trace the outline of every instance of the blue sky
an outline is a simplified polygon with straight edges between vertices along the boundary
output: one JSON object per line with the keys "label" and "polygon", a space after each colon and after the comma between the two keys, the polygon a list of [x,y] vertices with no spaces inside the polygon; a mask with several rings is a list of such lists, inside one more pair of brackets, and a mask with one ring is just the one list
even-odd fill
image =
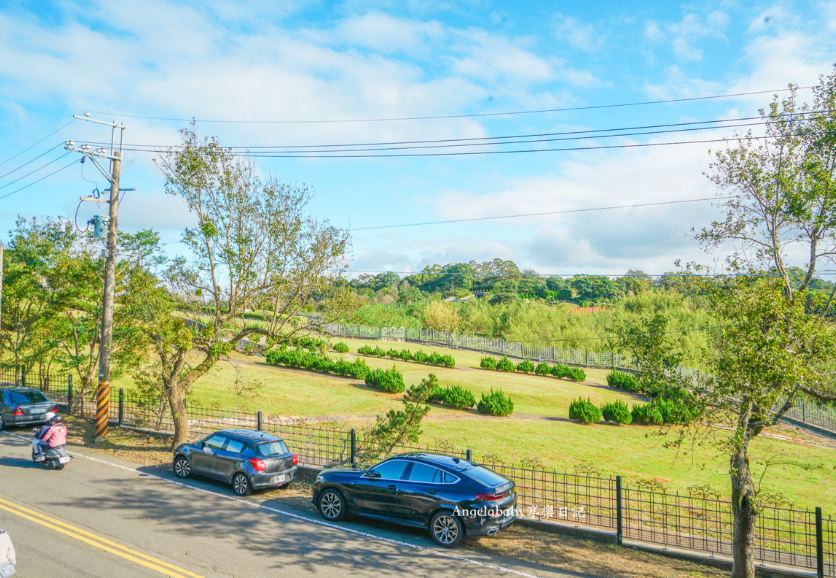
{"label": "blue sky", "polygon": [[[127,124],[127,143],[172,145],[184,123],[118,116],[246,120],[326,120],[429,116],[574,107],[781,89],[791,82],[807,87],[831,70],[836,52],[836,2],[784,2],[613,3],[432,1],[264,2],[5,2],[0,10],[0,163],[85,111]],[[341,226],[362,227],[713,197],[717,192],[706,179],[709,143],[645,148],[463,157],[344,159],[257,159],[258,171],[314,188],[311,213]],[[675,259],[707,261],[686,233],[718,215],[708,202],[473,223],[361,231],[354,233],[351,269],[413,271],[434,263],[505,258],[545,273],[622,273],[631,268],[656,273],[671,270]],[[769,99],[769,94],[648,106],[512,116],[389,122],[294,124],[198,123],[201,133],[218,136],[225,145],[263,146],[465,138],[622,127],[753,116]],[[190,215],[176,199],[162,193],[162,177],[146,153],[127,153],[122,186],[135,188],[120,209],[120,229],[154,228],[174,242]],[[0,201],[0,229],[9,231],[17,215],[74,217],[79,197],[106,183],[91,170],[77,165]],[[69,138],[78,142],[107,140],[108,129],[78,121],[0,167],[0,176]],[[581,146],[711,139],[731,135],[731,129],[682,135],[662,135],[581,141]],[[72,155],[15,184],[8,182],[65,153],[60,146],[0,181],[0,197],[71,161]],[[77,213],[84,224],[99,208],[85,202]]]}

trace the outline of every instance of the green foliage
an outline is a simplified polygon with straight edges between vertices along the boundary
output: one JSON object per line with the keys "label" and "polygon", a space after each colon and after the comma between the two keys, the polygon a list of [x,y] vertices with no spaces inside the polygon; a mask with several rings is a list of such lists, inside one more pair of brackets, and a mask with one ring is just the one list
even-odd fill
{"label": "green foliage", "polygon": [[289,350],[285,349],[269,351],[265,357],[268,363],[290,367],[308,369],[322,373],[331,373],[357,379],[365,379],[370,371],[364,360],[357,360],[350,362],[343,360],[335,361],[327,357],[306,351]]}
{"label": "green foliage", "polygon": [[442,403],[443,401],[444,389],[440,384],[436,375],[431,373],[426,378],[422,379],[419,385],[410,386],[404,397],[411,400],[419,399],[419,396],[424,396],[427,402]]}
{"label": "green foliage", "polygon": [[496,369],[500,371],[509,372],[514,372],[516,368],[515,364],[504,355],[503,358],[498,361],[496,365]]}
{"label": "green foliage", "polygon": [[405,387],[402,374],[394,367],[388,370],[374,369],[370,370],[365,379],[365,383],[376,387],[377,389],[391,393],[400,393],[404,391]]}
{"label": "green foliage", "polygon": [[632,422],[632,415],[626,404],[622,401],[619,400],[614,402],[608,402],[601,406],[601,412],[604,420],[621,424],[628,425]]}
{"label": "green foliage", "polygon": [[547,363],[543,362],[538,364],[535,370],[535,374],[545,376],[550,374],[552,367]]}
{"label": "green foliage", "polygon": [[535,372],[535,367],[528,359],[524,359],[523,361],[517,364],[516,369],[518,371],[525,373],[525,374]]}
{"label": "green foliage", "polygon": [[480,363],[480,367],[484,369],[495,370],[497,366],[497,362],[496,358],[490,356],[486,356],[481,358]]}
{"label": "green foliage", "polygon": [[490,394],[482,393],[481,398],[477,405],[478,412],[482,414],[497,416],[508,416],[513,412],[514,406],[513,401],[500,390],[494,391],[492,388]]}
{"label": "green foliage", "polygon": [[338,342],[340,343],[336,343],[333,347],[334,351],[340,353],[348,353],[349,349],[348,345],[342,342]]}
{"label": "green foliage", "polygon": [[401,354],[399,350],[392,349],[388,349],[390,350],[386,351],[386,355],[387,357],[400,359],[401,358]]}
{"label": "green foliage", "polygon": [[458,409],[465,409],[473,407],[476,403],[476,400],[472,392],[457,385],[446,388],[443,394],[443,404]]}
{"label": "green foliage", "polygon": [[569,418],[584,423],[596,423],[600,421],[602,417],[601,409],[593,403],[592,403],[590,399],[584,400],[580,398],[571,402],[569,409]]}
{"label": "green foliage", "polygon": [[414,360],[419,363],[426,363],[429,358],[429,356],[421,350],[418,350],[414,355]]}
{"label": "green foliage", "polygon": [[569,380],[577,382],[582,382],[586,380],[586,377],[584,369],[579,367],[569,367],[565,375]]}
{"label": "green foliage", "polygon": [[636,377],[628,373],[614,371],[607,375],[607,384],[611,387],[625,391],[632,392],[636,392],[640,391],[639,385]]}
{"label": "green foliage", "polygon": [[649,403],[647,404],[637,405],[633,406],[631,410],[632,422],[636,423],[647,424],[661,425],[664,420],[662,415],[658,407]]}
{"label": "green foliage", "polygon": [[405,444],[417,444],[422,432],[420,428],[422,420],[431,409],[426,403],[431,387],[426,380],[422,380],[421,385],[410,387],[409,399],[403,399],[404,409],[399,411],[391,410],[384,415],[378,415],[374,426],[365,431],[361,437],[362,442],[358,449],[365,461],[376,461],[390,454],[397,446]]}

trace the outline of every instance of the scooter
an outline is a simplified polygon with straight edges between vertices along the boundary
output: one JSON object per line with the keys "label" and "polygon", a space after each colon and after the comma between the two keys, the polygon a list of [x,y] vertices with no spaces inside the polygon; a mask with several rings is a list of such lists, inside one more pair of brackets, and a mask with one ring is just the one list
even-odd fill
{"label": "scooter", "polygon": [[[64,445],[53,448],[48,448],[44,450],[44,460],[37,461],[38,453],[34,446],[40,441],[36,438],[33,442],[32,458],[33,462],[41,464],[50,469],[62,470],[73,458],[67,452]],[[34,427],[33,432],[37,433],[39,430]]]}

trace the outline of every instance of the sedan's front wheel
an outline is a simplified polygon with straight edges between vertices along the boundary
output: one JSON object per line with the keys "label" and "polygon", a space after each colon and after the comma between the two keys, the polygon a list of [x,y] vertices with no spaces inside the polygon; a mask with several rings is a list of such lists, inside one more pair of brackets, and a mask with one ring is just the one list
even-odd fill
{"label": "sedan's front wheel", "polygon": [[451,548],[456,546],[460,543],[464,536],[464,526],[459,518],[448,512],[443,511],[435,514],[430,524],[430,532],[433,539],[436,543],[442,546]]}
{"label": "sedan's front wheel", "polygon": [[320,513],[326,520],[333,521],[338,521],[344,519],[347,513],[347,509],[342,494],[337,490],[331,489],[327,489],[320,495],[318,507]]}
{"label": "sedan's front wheel", "polygon": [[238,473],[233,477],[232,484],[233,490],[237,495],[242,496],[246,496],[250,495],[251,491],[251,485],[247,476],[242,473]]}
{"label": "sedan's front wheel", "polygon": [[173,468],[175,475],[179,478],[188,478],[191,474],[190,464],[187,458],[183,456],[180,456],[174,461]]}

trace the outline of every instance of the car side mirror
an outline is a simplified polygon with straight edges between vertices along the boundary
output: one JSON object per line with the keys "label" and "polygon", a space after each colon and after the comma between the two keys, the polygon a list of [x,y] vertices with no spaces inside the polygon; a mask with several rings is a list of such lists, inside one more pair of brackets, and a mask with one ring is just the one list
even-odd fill
{"label": "car side mirror", "polygon": [[367,472],[367,476],[371,478],[380,478],[381,476],[381,474],[380,474],[374,470],[370,470]]}

